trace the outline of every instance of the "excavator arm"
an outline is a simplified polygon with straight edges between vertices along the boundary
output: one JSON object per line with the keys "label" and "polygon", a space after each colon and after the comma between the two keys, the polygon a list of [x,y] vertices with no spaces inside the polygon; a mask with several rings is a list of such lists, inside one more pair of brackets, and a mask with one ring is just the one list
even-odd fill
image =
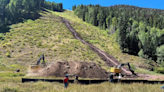
{"label": "excavator arm", "polygon": [[44,54],[42,54],[37,61],[37,64],[35,65],[39,65],[41,60],[42,59],[43,59],[43,63],[45,63],[44,56]]}
{"label": "excavator arm", "polygon": [[[30,65],[29,68],[29,72],[39,72],[42,68],[46,66],[45,59],[44,61],[45,57],[44,59],[44,54],[42,54],[37,61],[37,63],[33,65]],[[40,64],[41,59],[43,59],[42,67]]]}
{"label": "excavator arm", "polygon": [[133,75],[136,75],[136,73],[134,73],[134,72],[131,68],[129,63],[124,63],[126,64],[123,63],[119,65],[118,64],[117,69],[121,69],[122,66],[127,65],[128,65],[129,70],[130,70]]}

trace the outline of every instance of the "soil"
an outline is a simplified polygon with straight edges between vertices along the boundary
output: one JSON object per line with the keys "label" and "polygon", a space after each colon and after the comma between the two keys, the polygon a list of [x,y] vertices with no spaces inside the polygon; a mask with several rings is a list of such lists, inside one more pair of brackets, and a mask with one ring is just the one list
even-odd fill
{"label": "soil", "polygon": [[96,63],[80,62],[57,62],[53,64],[52,64],[48,67],[42,70],[38,75],[39,76],[50,76],[63,77],[67,74],[76,75],[83,78],[106,78],[108,77],[108,73],[98,65],[94,64]]}

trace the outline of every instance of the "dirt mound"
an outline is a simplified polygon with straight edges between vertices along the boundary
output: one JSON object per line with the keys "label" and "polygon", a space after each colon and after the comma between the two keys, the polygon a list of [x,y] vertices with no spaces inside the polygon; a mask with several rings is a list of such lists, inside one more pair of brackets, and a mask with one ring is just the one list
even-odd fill
{"label": "dirt mound", "polygon": [[75,74],[79,76],[79,77],[86,78],[107,78],[108,76],[108,72],[107,72],[98,65],[94,64],[96,63],[79,62],[59,62],[52,64],[48,67],[40,72],[38,75],[39,76],[51,76],[62,77],[66,75],[67,74]]}

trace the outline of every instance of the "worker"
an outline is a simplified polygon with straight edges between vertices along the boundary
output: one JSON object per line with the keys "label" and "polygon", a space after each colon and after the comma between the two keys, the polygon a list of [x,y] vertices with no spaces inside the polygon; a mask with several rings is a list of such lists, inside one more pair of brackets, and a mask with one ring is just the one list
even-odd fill
{"label": "worker", "polygon": [[69,82],[68,73],[63,80],[65,90],[68,86],[69,84]]}
{"label": "worker", "polygon": [[113,81],[114,83],[113,77],[113,73],[111,73],[109,77],[110,79],[111,84]]}
{"label": "worker", "polygon": [[74,83],[78,83],[78,76],[76,74],[75,77]]}
{"label": "worker", "polygon": [[118,82],[121,82],[122,75],[120,74],[122,73],[119,73],[118,80]]}

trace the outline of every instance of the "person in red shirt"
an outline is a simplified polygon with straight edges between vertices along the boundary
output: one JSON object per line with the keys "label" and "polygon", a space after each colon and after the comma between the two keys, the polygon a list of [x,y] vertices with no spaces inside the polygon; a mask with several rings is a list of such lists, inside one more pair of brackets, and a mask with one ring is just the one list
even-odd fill
{"label": "person in red shirt", "polygon": [[64,88],[67,88],[69,84],[68,73],[63,80],[64,86]]}

